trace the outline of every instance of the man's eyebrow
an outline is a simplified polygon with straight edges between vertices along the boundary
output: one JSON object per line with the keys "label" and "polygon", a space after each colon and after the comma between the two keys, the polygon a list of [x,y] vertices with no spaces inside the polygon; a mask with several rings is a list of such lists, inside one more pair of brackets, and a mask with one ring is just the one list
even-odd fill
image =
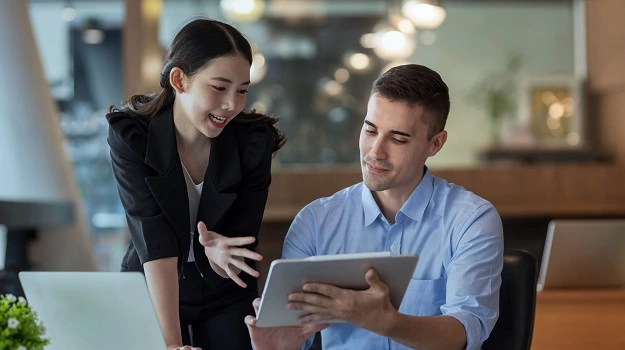
{"label": "man's eyebrow", "polygon": [[[224,82],[232,84],[233,82],[229,79],[222,77],[211,77],[212,80],[215,80]],[[246,81],[241,84],[242,85],[250,85],[250,81]]]}
{"label": "man's eyebrow", "polygon": [[[395,130],[391,130],[390,133],[402,136],[411,138],[413,136],[409,134],[404,132]],[[365,124],[377,129],[377,126],[369,121],[368,120],[364,120]]]}

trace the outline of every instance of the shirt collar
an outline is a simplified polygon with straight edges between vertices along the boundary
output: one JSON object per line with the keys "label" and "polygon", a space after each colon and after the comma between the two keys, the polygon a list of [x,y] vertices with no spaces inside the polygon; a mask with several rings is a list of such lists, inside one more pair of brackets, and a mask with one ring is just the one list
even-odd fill
{"label": "shirt collar", "polygon": [[[433,185],[434,179],[426,165],[424,167],[424,174],[422,179],[399,211],[400,212],[411,219],[418,222],[421,220],[433,194]],[[363,182],[362,187],[362,201],[364,213],[364,223],[366,227],[372,224],[382,214],[371,192]]]}

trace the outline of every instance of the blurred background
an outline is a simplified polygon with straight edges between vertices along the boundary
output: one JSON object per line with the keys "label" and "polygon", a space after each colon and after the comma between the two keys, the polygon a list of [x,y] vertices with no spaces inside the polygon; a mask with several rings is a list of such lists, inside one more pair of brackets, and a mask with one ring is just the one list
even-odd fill
{"label": "blurred background", "polygon": [[531,250],[540,264],[548,221],[559,218],[625,218],[625,137],[625,23],[625,0],[107,0],[0,0],[0,74],[5,80],[0,98],[0,288],[10,290],[17,271],[28,269],[118,271],[129,237],[110,162],[105,115],[110,105],[118,106],[132,94],[157,92],[164,53],[177,31],[196,15],[224,20],[241,30],[253,44],[254,53],[247,107],[277,116],[289,141],[274,160],[272,185],[260,235],[259,249],[267,262],[260,265],[263,280],[270,261],[280,256],[283,237],[296,213],[308,202],[359,181],[358,138],[372,81],[391,66],[408,62],[426,65],[440,73],[450,88],[452,106],[447,125],[449,137],[444,149],[427,163],[433,173],[464,186],[492,202],[503,218],[506,247]]}
{"label": "blurred background", "polygon": [[371,83],[379,74],[394,65],[406,62],[424,64],[439,72],[450,87],[452,106],[448,124],[449,140],[442,151],[427,163],[432,168],[472,168],[498,157],[509,158],[506,152],[544,147],[567,151],[586,149],[586,117],[582,97],[586,76],[586,56],[584,2],[571,0],[537,1],[447,0],[440,7],[417,1],[337,0],[161,0],[157,1],[29,0],[28,10],[45,77],[59,112],[58,121],[64,136],[64,146],[78,184],[98,268],[102,270],[118,270],[127,239],[125,219],[111,171],[104,114],[109,106],[121,104],[131,93],[158,91],[156,81],[161,70],[164,51],[182,25],[195,16],[206,16],[227,21],[242,30],[254,45],[255,53],[248,107],[278,116],[289,141],[275,160],[274,171],[293,169],[358,169],[357,142]]}

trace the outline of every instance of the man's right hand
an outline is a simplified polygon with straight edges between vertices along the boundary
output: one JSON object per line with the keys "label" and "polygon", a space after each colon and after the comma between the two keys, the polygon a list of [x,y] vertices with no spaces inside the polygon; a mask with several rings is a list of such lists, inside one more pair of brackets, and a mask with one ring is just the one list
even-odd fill
{"label": "man's right hand", "polygon": [[[328,327],[328,324],[316,324],[300,326],[270,327],[256,327],[256,317],[248,315],[245,320],[255,350],[299,350],[304,343],[317,332]],[[258,314],[258,310],[260,303],[260,298],[256,298],[253,302],[253,306],[256,314]]]}

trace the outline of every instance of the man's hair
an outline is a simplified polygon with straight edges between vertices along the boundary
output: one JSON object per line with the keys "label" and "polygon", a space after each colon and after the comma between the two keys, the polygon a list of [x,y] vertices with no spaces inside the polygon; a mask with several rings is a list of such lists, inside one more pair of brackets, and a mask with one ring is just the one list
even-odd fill
{"label": "man's hair", "polygon": [[390,69],[374,81],[371,94],[376,93],[394,102],[402,102],[407,104],[412,107],[420,105],[423,109],[423,121],[428,127],[428,139],[430,139],[435,135],[444,129],[450,108],[450,101],[448,88],[438,73],[422,65],[412,64],[407,64],[394,67]]}

